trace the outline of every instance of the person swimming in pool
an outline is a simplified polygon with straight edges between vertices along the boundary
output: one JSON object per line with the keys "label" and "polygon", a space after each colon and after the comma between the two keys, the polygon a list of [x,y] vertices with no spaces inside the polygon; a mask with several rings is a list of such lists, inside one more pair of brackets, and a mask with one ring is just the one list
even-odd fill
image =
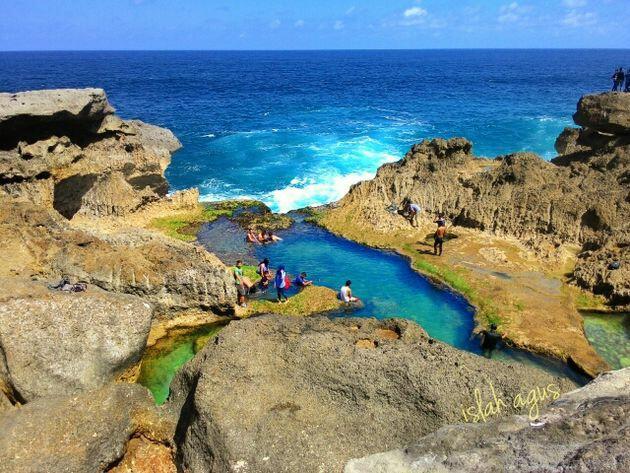
{"label": "person swimming in pool", "polygon": [[351,284],[352,284],[351,280],[347,280],[344,286],[342,286],[339,292],[338,297],[341,301],[347,304],[352,303],[358,302],[359,300],[358,298],[353,296],[351,288]]}
{"label": "person swimming in pool", "polygon": [[248,243],[259,244],[260,244],[260,242],[253,228],[249,228],[246,236],[246,240]]}

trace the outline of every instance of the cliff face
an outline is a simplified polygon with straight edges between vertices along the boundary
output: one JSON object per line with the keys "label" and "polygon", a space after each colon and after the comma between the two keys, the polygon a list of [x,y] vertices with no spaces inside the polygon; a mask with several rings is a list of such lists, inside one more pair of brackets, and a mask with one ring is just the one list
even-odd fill
{"label": "cliff face", "polygon": [[0,232],[5,248],[0,276],[16,276],[52,279],[65,275],[97,285],[106,290],[137,295],[155,304],[160,313],[193,307],[222,312],[232,310],[236,296],[233,283],[225,268],[214,256],[199,248],[126,224],[152,205],[164,200],[169,187],[163,175],[172,154],[181,145],[169,130],[135,121],[125,121],[116,116],[103,91],[99,89],[53,90],[0,95]]}
{"label": "cliff face", "polygon": [[124,121],[116,116],[103,91],[99,89],[78,90],[53,90],[0,95],[0,192],[12,197],[25,199],[48,208],[53,208],[68,219],[78,214],[95,216],[124,215],[137,209],[148,202],[163,197],[169,189],[163,173],[170,162],[170,154],[180,147],[180,143],[170,131],[137,121]]}
{"label": "cliff face", "polygon": [[[550,163],[531,153],[518,153],[490,160],[476,158],[472,153],[472,144],[463,138],[426,141],[414,146],[401,161],[382,166],[374,179],[355,185],[333,211],[344,216],[355,225],[362,225],[383,233],[408,227],[407,222],[386,209],[392,203],[399,204],[406,196],[432,214],[442,210],[455,225],[491,232],[497,235],[516,238],[543,257],[556,257],[563,248],[574,246],[582,248],[575,277],[581,285],[605,296],[615,305],[630,305],[630,273],[627,273],[630,217],[630,129],[627,125],[630,111],[622,94],[604,94],[583,98],[575,120],[586,127],[581,130],[567,130],[558,139],[557,147],[561,155]],[[622,270],[612,272],[606,269],[609,262],[623,259]]]}

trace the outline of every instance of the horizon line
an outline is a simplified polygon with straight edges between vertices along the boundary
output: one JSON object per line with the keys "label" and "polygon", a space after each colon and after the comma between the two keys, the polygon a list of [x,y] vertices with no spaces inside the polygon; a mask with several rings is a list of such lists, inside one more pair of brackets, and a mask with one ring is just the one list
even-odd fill
{"label": "horizon line", "polygon": [[582,50],[605,51],[630,51],[630,48],[612,47],[468,47],[454,47],[452,48],[328,48],[318,49],[314,48],[294,49],[156,49],[42,49],[14,49],[0,50],[0,53],[59,52],[325,52],[376,51],[526,51],[530,50],[551,51],[567,51]]}

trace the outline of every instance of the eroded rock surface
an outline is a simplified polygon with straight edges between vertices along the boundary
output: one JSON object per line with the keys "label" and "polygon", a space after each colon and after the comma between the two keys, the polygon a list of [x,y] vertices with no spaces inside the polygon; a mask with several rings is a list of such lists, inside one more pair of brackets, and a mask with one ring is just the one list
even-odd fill
{"label": "eroded rock surface", "polygon": [[509,471],[557,473],[591,472],[612,473],[630,470],[630,368],[604,374],[583,388],[566,394],[547,407],[534,424],[525,416],[516,416],[481,424],[449,425],[422,439],[413,446],[350,461],[345,468],[345,473],[392,473],[501,472]]}
{"label": "eroded rock surface", "polygon": [[[386,446],[401,446],[447,423],[461,421],[461,406],[473,406],[475,387],[488,399],[492,399],[491,389],[504,400],[553,383],[563,392],[573,388],[572,384],[532,368],[514,364],[507,365],[470,354],[433,340],[416,324],[403,320],[297,318],[263,316],[232,323],[179,372],[171,387],[170,406],[180,417],[176,439],[182,467],[185,471],[304,472],[339,471],[348,459],[381,450]],[[515,410],[506,405],[504,415]]]}
{"label": "eroded rock surface", "polygon": [[[53,472],[76,473],[115,471],[119,472],[132,471],[136,473],[163,472],[175,472],[171,441],[174,425],[170,418],[157,410],[147,390],[139,385],[127,384],[113,384],[72,397],[38,400],[0,416],[0,471],[9,473],[49,473]],[[126,469],[131,456],[135,456],[137,469]],[[153,469],[141,468],[152,464]]]}
{"label": "eroded rock surface", "polygon": [[112,381],[141,358],[150,329],[153,309],[149,304],[134,296],[108,293],[95,288],[83,293],[69,293],[49,290],[44,284],[17,279],[0,279],[0,379],[10,390],[14,398],[24,403],[42,397],[71,395],[85,390],[94,389]]}
{"label": "eroded rock surface", "polygon": [[114,115],[103,89],[65,89],[28,92],[13,94],[0,94],[0,193],[13,197],[23,198],[41,205],[54,208],[68,220],[78,214],[91,216],[124,215],[164,196],[169,188],[163,172],[170,162],[170,155],[181,146],[171,131],[136,121],[124,121]]}

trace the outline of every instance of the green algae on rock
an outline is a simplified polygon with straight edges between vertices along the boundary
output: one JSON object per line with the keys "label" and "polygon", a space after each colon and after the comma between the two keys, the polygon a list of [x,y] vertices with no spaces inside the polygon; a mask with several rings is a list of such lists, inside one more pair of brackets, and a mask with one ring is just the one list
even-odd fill
{"label": "green algae on rock", "polygon": [[614,369],[630,367],[630,313],[616,314],[605,313],[583,312],[584,327],[587,338],[596,350],[610,365]]}

